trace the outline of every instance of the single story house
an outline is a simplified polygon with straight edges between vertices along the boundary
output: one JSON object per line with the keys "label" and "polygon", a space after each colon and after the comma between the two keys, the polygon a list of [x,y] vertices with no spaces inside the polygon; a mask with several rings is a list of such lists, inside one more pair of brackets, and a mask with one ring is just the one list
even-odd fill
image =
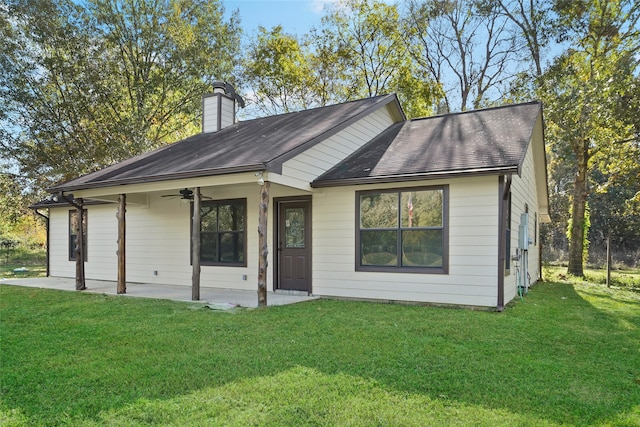
{"label": "single story house", "polygon": [[236,122],[236,108],[241,100],[228,84],[215,84],[213,93],[203,97],[203,132],[186,139],[50,188],[52,199],[33,207],[49,209],[49,275],[117,281],[119,291],[126,292],[126,283],[178,284],[193,288],[193,299],[198,299],[199,286],[258,290],[259,299],[264,291],[297,292],[333,297],[493,307],[499,309],[540,278],[539,223],[549,220],[542,105],[534,102],[407,120],[396,95],[391,94],[302,111]]}

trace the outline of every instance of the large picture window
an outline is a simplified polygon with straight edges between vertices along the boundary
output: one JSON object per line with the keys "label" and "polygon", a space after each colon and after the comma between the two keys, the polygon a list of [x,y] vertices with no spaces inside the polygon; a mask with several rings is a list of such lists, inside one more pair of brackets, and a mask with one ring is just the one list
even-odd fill
{"label": "large picture window", "polygon": [[246,266],[246,199],[215,201],[208,201],[202,202],[200,213],[200,233],[201,243],[200,260],[202,265],[221,265]]}
{"label": "large picture window", "polygon": [[[76,253],[78,226],[78,210],[69,210],[69,227],[68,250],[68,257],[70,261],[76,261]],[[87,261],[87,231],[88,217],[87,210],[83,210],[83,256],[85,261]]]}
{"label": "large picture window", "polygon": [[386,190],[378,191],[365,191],[357,193],[358,229],[358,243],[357,266],[358,270],[385,271],[400,271],[434,273],[448,273],[448,231],[447,226],[448,204],[448,186],[436,187]]}

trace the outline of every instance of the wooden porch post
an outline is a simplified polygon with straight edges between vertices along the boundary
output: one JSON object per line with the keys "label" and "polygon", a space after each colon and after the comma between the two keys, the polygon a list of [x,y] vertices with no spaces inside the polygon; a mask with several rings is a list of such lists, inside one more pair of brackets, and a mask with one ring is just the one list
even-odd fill
{"label": "wooden porch post", "polygon": [[200,249],[201,245],[200,232],[200,210],[201,198],[200,187],[195,187],[194,189],[192,227],[192,300],[197,302],[200,298],[200,274],[201,270],[200,263]]}
{"label": "wooden porch post", "polygon": [[79,197],[76,201],[76,206],[78,214],[77,235],[75,252],[76,250],[76,290],[86,290],[84,263],[85,261],[85,257],[84,226],[84,214],[83,199]]}
{"label": "wooden porch post", "polygon": [[118,201],[119,202],[117,214],[118,224],[118,242],[117,257],[118,261],[117,286],[117,294],[126,294],[126,220],[125,216],[126,212],[126,194],[120,194]]}
{"label": "wooden porch post", "polygon": [[259,261],[258,284],[258,306],[263,307],[267,306],[267,295],[266,291],[267,273],[268,262],[267,260],[268,252],[267,229],[267,222],[269,202],[269,195],[270,183],[268,181],[261,185],[259,212],[259,222],[258,226],[259,242]]}

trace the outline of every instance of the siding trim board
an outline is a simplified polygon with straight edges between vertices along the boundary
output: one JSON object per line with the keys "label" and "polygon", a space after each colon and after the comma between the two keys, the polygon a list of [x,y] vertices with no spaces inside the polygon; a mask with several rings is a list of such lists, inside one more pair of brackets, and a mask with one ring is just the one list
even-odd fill
{"label": "siding trim board", "polygon": [[314,181],[310,184],[312,188],[321,188],[341,186],[361,185],[370,184],[388,183],[407,182],[429,180],[459,177],[466,176],[478,176],[497,175],[511,173],[518,173],[518,166],[508,166],[510,167],[479,169],[455,171],[443,171],[418,174],[404,175],[397,175],[373,177],[367,177],[353,178],[330,180]]}

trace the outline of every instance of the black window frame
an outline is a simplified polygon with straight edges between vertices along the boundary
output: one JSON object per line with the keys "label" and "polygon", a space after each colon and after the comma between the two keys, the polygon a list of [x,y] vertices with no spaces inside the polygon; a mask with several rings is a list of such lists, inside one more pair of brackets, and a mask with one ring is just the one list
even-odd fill
{"label": "black window frame", "polygon": [[[403,273],[440,274],[449,274],[449,185],[438,185],[436,186],[404,187],[399,188],[379,189],[356,191],[355,196],[355,234],[355,241],[356,245],[355,252],[355,271]],[[395,229],[397,242],[397,264],[394,266],[375,266],[362,264],[362,250],[361,237],[362,231],[369,231],[372,229],[365,229],[361,228],[361,210],[360,201],[362,195],[373,194],[382,194],[385,193],[398,193],[398,221]],[[429,230],[442,229],[442,266],[437,267],[421,266],[402,266],[402,232],[405,230]],[[418,192],[421,191],[442,191],[442,223],[441,227],[413,227],[411,228],[403,227],[400,216],[402,207],[402,193]],[[378,229],[381,230],[392,230],[390,229]]]}
{"label": "black window frame", "polygon": [[[75,227],[72,226],[72,217],[78,215],[78,209],[73,209],[68,211],[68,261],[76,261],[76,257],[75,244],[77,237]],[[85,263],[88,260],[87,253],[88,217],[88,213],[87,209],[83,209],[83,255]]]}
{"label": "black window frame", "polygon": [[[200,205],[201,210],[200,221],[200,238],[201,242],[200,261],[200,266],[215,266],[238,267],[247,267],[247,198],[238,198],[236,199],[210,200],[202,201]],[[233,204],[241,204],[243,211],[243,218],[242,231],[233,231],[233,233],[242,234],[242,244],[243,248],[242,253],[242,261],[237,262],[223,261],[211,261],[202,259],[203,240],[201,227],[202,221],[202,209],[206,207],[217,206],[230,205]],[[208,231],[207,234],[216,235],[219,243],[219,235],[223,233],[219,231],[212,232]],[[192,257],[193,251],[193,243],[191,240],[191,264],[193,261]],[[191,218],[193,218],[193,202],[190,210],[191,214]],[[229,230],[225,230],[224,233],[229,233]],[[193,224],[191,224],[191,229],[192,231]],[[220,253],[218,253],[218,258],[219,260]]]}

